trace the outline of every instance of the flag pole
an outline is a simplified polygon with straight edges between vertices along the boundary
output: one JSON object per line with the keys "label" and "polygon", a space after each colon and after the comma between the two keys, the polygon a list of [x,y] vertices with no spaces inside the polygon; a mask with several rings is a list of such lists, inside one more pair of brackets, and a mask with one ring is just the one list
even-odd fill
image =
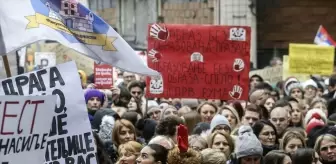
{"label": "flag pole", "polygon": [[10,69],[7,55],[3,55],[2,57],[5,69],[6,73],[6,74],[8,78],[11,77],[11,73]]}

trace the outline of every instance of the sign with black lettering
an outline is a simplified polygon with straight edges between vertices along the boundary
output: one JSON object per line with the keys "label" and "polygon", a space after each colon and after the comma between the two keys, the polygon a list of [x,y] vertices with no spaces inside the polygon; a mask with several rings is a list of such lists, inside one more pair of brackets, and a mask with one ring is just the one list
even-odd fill
{"label": "sign with black lettering", "polygon": [[57,96],[0,96],[0,163],[12,164],[33,163],[39,164],[44,162],[44,158],[47,145],[47,141],[50,129],[51,122],[53,115],[53,108],[56,104]]}
{"label": "sign with black lettering", "polygon": [[57,66],[32,72],[2,80],[1,81],[0,94],[5,95],[56,95],[57,99],[57,103],[53,111],[51,127],[47,143],[45,157],[45,164],[96,164],[96,157],[95,159],[96,149],[88,117],[87,110],[84,98],[84,92],[82,89],[80,79],[77,70],[75,62],[71,61]]}
{"label": "sign with black lettering", "polygon": [[158,77],[147,77],[147,88],[146,93],[148,97],[185,98],[195,98],[218,99],[226,100],[235,99],[248,100],[249,84],[250,58],[250,49],[251,31],[250,27],[236,26],[213,26],[191,25],[171,25],[153,24],[148,27],[149,34],[148,39],[147,62],[149,67],[160,72],[162,76]]}
{"label": "sign with black lettering", "polygon": [[35,64],[35,68],[43,69],[46,68],[51,67],[56,65],[56,53],[54,52],[35,52],[35,57],[34,55],[35,61],[34,59],[35,63],[34,61]]}

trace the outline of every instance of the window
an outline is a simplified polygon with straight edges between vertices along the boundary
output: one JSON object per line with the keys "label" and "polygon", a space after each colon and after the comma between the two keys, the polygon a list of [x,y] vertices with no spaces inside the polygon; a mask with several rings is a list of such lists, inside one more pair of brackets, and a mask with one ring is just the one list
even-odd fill
{"label": "window", "polygon": [[75,15],[75,10],[69,10],[71,11],[71,15]]}

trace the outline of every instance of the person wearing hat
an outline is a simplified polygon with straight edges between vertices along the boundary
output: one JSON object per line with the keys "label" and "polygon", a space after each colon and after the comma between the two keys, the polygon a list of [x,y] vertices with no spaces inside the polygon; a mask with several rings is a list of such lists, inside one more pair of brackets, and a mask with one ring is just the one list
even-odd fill
{"label": "person wearing hat", "polygon": [[220,132],[228,134],[232,133],[231,132],[231,128],[229,122],[225,116],[217,114],[217,115],[214,116],[211,122],[210,127],[210,132],[213,133],[217,131]]}
{"label": "person wearing hat", "polygon": [[255,74],[251,76],[250,79],[250,90],[253,90],[255,86],[259,83],[264,81],[262,77],[259,75]]}
{"label": "person wearing hat", "polygon": [[305,92],[304,94],[304,98],[310,100],[311,100],[316,97],[318,88],[317,84],[314,80],[310,79],[306,81],[303,84],[303,88]]}
{"label": "person wearing hat", "polygon": [[304,97],[304,91],[300,82],[295,82],[297,83],[293,83],[289,85],[287,89],[288,89],[288,95],[298,100],[302,100]]}
{"label": "person wearing hat", "polygon": [[262,164],[263,149],[261,144],[260,142],[253,132],[253,131],[250,126],[242,125],[239,129],[238,133],[238,137],[236,138],[235,145],[236,145],[235,150],[231,158],[230,164]]}
{"label": "person wearing hat", "polygon": [[315,122],[319,122],[323,124],[327,124],[328,122],[327,117],[324,112],[320,109],[312,109],[308,111],[304,119],[304,124],[306,128],[308,124],[313,121]]}
{"label": "person wearing hat", "polygon": [[104,103],[105,98],[105,94],[98,90],[94,89],[88,89],[85,93],[84,95],[87,106],[89,117],[90,121],[92,121],[94,116],[96,112],[97,111],[101,108]]}

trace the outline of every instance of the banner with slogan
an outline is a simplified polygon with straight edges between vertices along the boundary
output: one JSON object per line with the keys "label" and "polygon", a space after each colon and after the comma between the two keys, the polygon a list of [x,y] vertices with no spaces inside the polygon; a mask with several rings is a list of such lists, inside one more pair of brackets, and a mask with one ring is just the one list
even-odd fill
{"label": "banner with slogan", "polygon": [[289,77],[296,77],[299,81],[303,82],[310,79],[310,75],[308,74],[293,73],[289,72],[289,57],[288,55],[284,55],[283,58],[283,71],[282,69],[283,73],[282,80],[286,80]]}
{"label": "banner with slogan", "polygon": [[44,161],[45,154],[50,127],[53,115],[53,108],[56,104],[56,96],[0,96],[0,164],[20,164],[24,163],[31,164],[42,164]]}
{"label": "banner with slogan", "polygon": [[81,83],[75,62],[69,62],[57,65],[57,66],[32,72],[1,80],[0,95],[56,95],[57,99],[57,104],[53,111],[53,117],[49,136],[47,142],[45,157],[45,164],[75,164],[79,163],[92,164],[96,164],[96,149],[90,123],[88,117],[86,104],[84,98],[84,91],[82,90]]}
{"label": "banner with slogan", "polygon": [[46,68],[51,67],[56,65],[56,56],[55,52],[35,52],[35,68],[43,69]]}
{"label": "banner with slogan", "polygon": [[334,63],[334,51],[335,53],[334,47],[330,46],[322,46],[311,44],[292,44],[292,42],[289,46],[289,71],[292,73],[313,74],[325,75],[329,75],[333,73]]}
{"label": "banner with slogan", "polygon": [[264,80],[270,82],[271,84],[275,84],[280,81],[282,80],[282,74],[283,70],[282,66],[278,66],[274,67],[268,67],[261,69],[252,71],[249,73],[250,77],[253,75],[257,75],[261,76]]}
{"label": "banner with slogan", "polygon": [[111,89],[111,88],[113,85],[113,67],[109,65],[105,64],[96,64],[95,62],[94,67],[94,81],[97,89]]}
{"label": "banner with slogan", "polygon": [[148,39],[147,61],[149,67],[161,73],[162,76],[150,77],[147,78],[147,91],[146,93],[148,97],[185,98],[195,98],[218,99],[226,100],[233,99],[240,99],[247,100],[248,96],[250,57],[250,38],[251,31],[250,27],[224,26],[181,25],[165,25],[153,24],[148,27],[149,34]]}

